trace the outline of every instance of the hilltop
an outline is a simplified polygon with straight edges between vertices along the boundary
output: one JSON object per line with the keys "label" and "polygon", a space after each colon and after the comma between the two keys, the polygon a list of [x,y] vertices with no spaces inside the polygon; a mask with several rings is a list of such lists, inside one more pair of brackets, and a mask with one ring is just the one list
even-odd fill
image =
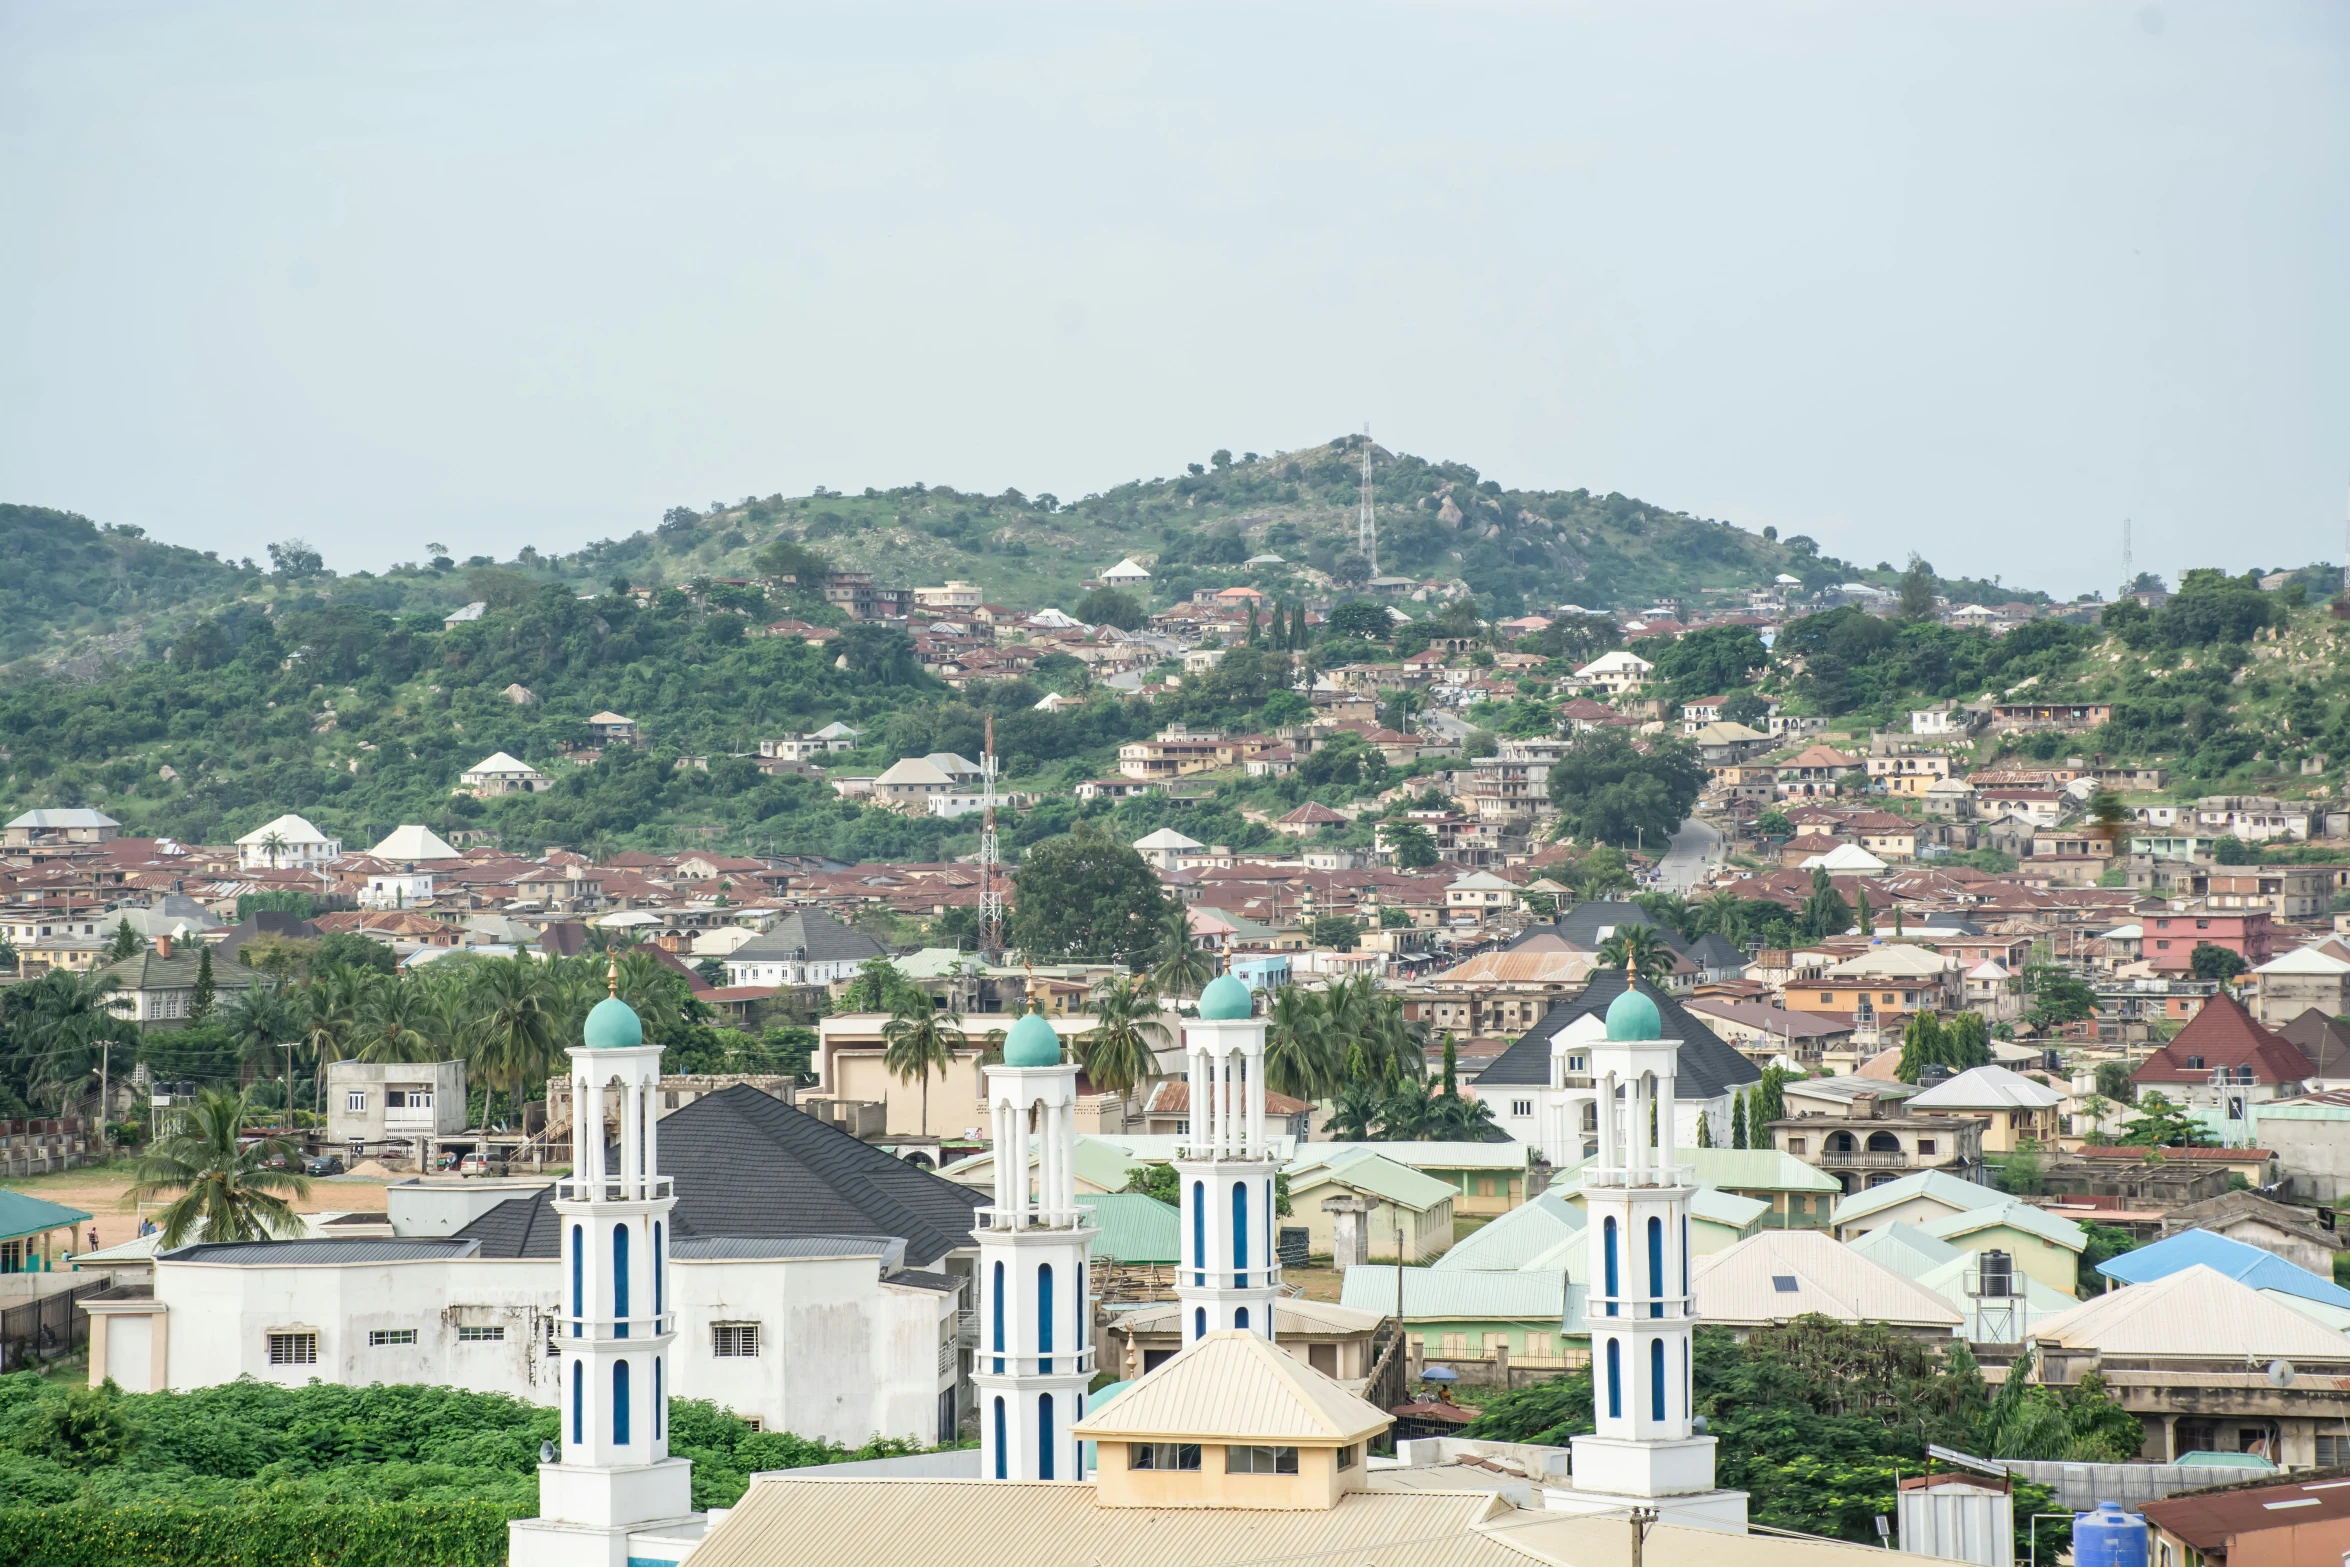
{"label": "hilltop", "polygon": [[[297,538],[271,546],[269,570],[150,540],[141,529],[30,506],[0,506],[0,662],[31,657],[87,675],[103,657],[157,656],[196,618],[242,600],[265,605],[312,595],[392,614],[451,610],[479,597],[519,597],[546,583],[594,592],[623,577],[640,588],[767,575],[814,557],[904,587],[969,580],[993,603],[1072,606],[1088,580],[1128,555],[1149,565],[1158,602],[1242,582],[1284,597],[1341,596],[1369,573],[1355,550],[1363,436],[1343,436],[1309,449],[1269,454],[1217,452],[1175,476],[1133,481],[1070,501],[1011,489],[992,496],[929,484],[673,507],[650,528],[565,552],[526,547],[509,561],[437,552],[382,572],[335,572],[320,550]],[[1890,587],[1900,573],[1890,559],[1863,567],[1822,553],[1810,537],[1750,531],[1617,493],[1508,488],[1466,464],[1372,448],[1380,572],[1466,585],[1493,616],[1576,604],[1595,609],[1641,609],[1664,600],[1728,602],[1785,574],[1813,589],[1852,579]],[[1953,597],[1990,602],[2047,597],[1988,582],[1943,579]]]}

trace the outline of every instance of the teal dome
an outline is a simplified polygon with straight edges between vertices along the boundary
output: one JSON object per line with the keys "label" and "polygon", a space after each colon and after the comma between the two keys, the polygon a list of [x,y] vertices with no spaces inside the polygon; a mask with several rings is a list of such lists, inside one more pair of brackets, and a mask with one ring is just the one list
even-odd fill
{"label": "teal dome", "polygon": [[1040,1014],[1030,1013],[1019,1019],[1009,1032],[1004,1049],[1003,1061],[1006,1066],[1020,1068],[1057,1066],[1061,1064],[1062,1050],[1060,1039],[1054,1028]]}
{"label": "teal dome", "polygon": [[607,997],[590,1011],[584,1025],[583,1045],[591,1049],[629,1049],[639,1047],[643,1042],[641,1021],[632,1008],[616,997]]}
{"label": "teal dome", "polygon": [[1227,1021],[1248,1019],[1254,1012],[1253,995],[1245,984],[1229,973],[1212,980],[1202,992],[1199,1003],[1199,1016],[1206,1021]]}
{"label": "teal dome", "polygon": [[1606,1013],[1606,1035],[1610,1042],[1633,1042],[1657,1040],[1662,1037],[1661,1017],[1655,1003],[1635,988],[1629,988],[1611,1003]]}

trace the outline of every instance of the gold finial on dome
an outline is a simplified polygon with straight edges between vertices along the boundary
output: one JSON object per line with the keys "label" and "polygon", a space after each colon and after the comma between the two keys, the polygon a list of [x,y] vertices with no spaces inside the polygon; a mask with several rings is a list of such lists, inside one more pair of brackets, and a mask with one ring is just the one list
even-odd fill
{"label": "gold finial on dome", "polygon": [[617,955],[612,953],[609,957],[608,972],[608,996],[617,999]]}

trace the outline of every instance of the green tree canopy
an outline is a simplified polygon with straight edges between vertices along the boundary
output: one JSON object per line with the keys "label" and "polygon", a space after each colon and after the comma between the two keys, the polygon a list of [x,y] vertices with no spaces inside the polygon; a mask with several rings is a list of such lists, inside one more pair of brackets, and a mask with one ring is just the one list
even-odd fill
{"label": "green tree canopy", "polygon": [[1620,731],[1605,728],[1571,740],[1548,771],[1550,800],[1559,808],[1561,834],[1621,846],[1642,843],[1660,851],[1686,819],[1702,787],[1705,775],[1693,748],[1680,740],[1656,739],[1645,753]]}
{"label": "green tree canopy", "polygon": [[1168,900],[1154,873],[1137,853],[1099,824],[1081,823],[1069,833],[1033,846],[1018,866],[1010,940],[1025,953],[1038,958],[1084,957],[1146,966],[1163,941]]}

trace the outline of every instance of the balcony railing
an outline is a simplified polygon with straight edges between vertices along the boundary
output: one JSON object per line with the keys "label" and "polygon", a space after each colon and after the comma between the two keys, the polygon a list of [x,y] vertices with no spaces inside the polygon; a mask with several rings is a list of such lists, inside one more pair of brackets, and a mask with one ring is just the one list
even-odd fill
{"label": "balcony railing", "polygon": [[1090,1378],[1095,1372],[1095,1350],[1090,1344],[1080,1349],[1044,1354],[999,1353],[983,1349],[974,1355],[973,1372],[975,1377],[995,1375],[1082,1375]]}
{"label": "balcony railing", "polygon": [[1696,1185],[1694,1167],[1679,1165],[1655,1166],[1642,1170],[1627,1168],[1595,1169],[1584,1172],[1583,1183],[1586,1189],[1597,1187],[1630,1188],[1670,1188]]}
{"label": "balcony railing", "polygon": [[636,1339],[656,1337],[675,1331],[675,1312],[666,1312],[653,1315],[610,1318],[602,1317],[565,1317],[558,1320],[558,1339]]}
{"label": "balcony railing", "polygon": [[1178,1281],[1196,1288],[1243,1290],[1271,1288],[1277,1290],[1281,1289],[1281,1269],[1277,1263],[1266,1268],[1250,1269],[1177,1267]]}
{"label": "balcony railing", "polygon": [[1043,1230],[1073,1230],[1092,1224],[1092,1211],[1081,1206],[1068,1209],[1033,1208],[1020,1212],[988,1206],[975,1211],[975,1229],[1003,1232]]}
{"label": "balcony railing", "polygon": [[1947,1161],[1932,1155],[1916,1155],[1907,1151],[1833,1150],[1823,1149],[1818,1156],[1817,1162],[1823,1167],[1875,1170],[1936,1167]]}
{"label": "balcony railing", "polygon": [[639,1193],[625,1193],[618,1176],[608,1175],[600,1182],[576,1177],[559,1180],[556,1184],[555,1200],[562,1202],[602,1201],[607,1202],[659,1200],[673,1196],[673,1177],[656,1176],[639,1183],[642,1189]]}

